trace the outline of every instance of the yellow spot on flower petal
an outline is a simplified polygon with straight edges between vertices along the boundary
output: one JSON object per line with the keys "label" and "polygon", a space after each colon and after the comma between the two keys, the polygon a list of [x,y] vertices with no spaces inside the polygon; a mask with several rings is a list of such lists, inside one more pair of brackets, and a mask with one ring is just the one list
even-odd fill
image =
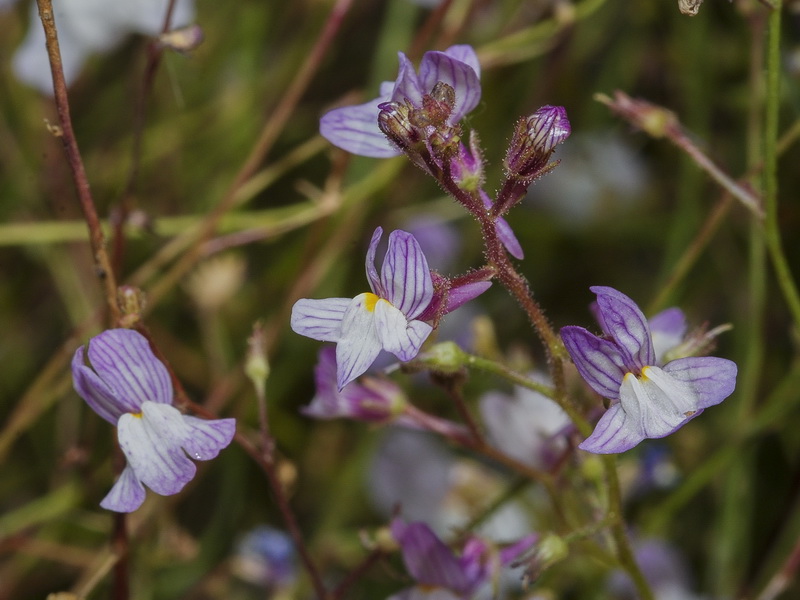
{"label": "yellow spot on flower petal", "polygon": [[364,306],[365,309],[370,312],[373,312],[377,303],[381,299],[376,294],[370,293],[365,293]]}

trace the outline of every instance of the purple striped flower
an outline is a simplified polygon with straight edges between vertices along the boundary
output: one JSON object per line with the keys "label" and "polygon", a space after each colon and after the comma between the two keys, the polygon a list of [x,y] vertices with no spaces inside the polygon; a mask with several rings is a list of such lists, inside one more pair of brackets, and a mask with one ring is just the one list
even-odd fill
{"label": "purple striped flower", "polygon": [[210,460],[232,441],[235,430],[235,419],[206,420],[181,414],[172,404],[173,388],[168,371],[153,353],[146,338],[131,329],[111,329],[89,340],[88,348],[82,345],[76,352],[72,362],[73,384],[76,391],[99,416],[116,426],[119,444],[127,460],[127,464],[118,480],[100,504],[104,508],[118,512],[133,512],[145,499],[145,485],[160,495],[173,495],[195,476],[196,468],[192,460]]}
{"label": "purple striped flower", "polygon": [[406,404],[406,398],[400,387],[387,379],[381,379],[373,377],[364,377],[358,382],[351,382],[339,391],[337,384],[337,367],[334,348],[325,346],[319,353],[315,374],[316,394],[309,405],[302,409],[303,414],[313,418],[324,419],[347,418],[361,421],[382,423],[390,420],[403,412]]}
{"label": "purple striped flower", "polygon": [[407,523],[398,517],[391,522],[391,531],[400,546],[406,569],[418,585],[391,596],[390,600],[469,600],[485,584],[493,579],[501,568],[509,564],[534,544],[537,538],[536,534],[531,534],[494,554],[492,548],[483,540],[473,537],[466,542],[460,556],[456,556],[451,549],[440,540],[427,524],[420,522]]}
{"label": "purple striped flower", "polygon": [[411,234],[400,230],[393,231],[389,237],[388,248],[379,276],[374,264],[377,247],[382,235],[382,228],[378,227],[372,237],[366,259],[366,271],[371,290],[353,298],[303,299],[297,301],[292,309],[291,326],[296,333],[322,341],[336,342],[337,384],[340,391],[350,382],[366,371],[383,349],[390,352],[403,362],[414,358],[432,330],[432,326],[418,318],[430,304],[434,293],[432,280],[426,259],[418,243]]}
{"label": "purple striped flower", "polygon": [[[595,286],[590,288],[597,296],[597,314],[604,336],[599,337],[580,327],[570,326],[561,328],[561,337],[580,374],[593,390],[612,401],[612,405],[600,420],[591,436],[580,445],[581,449],[596,453],[618,453],[630,449],[646,438],[660,438],[672,433],[707,408],[721,402],[731,394],[735,387],[737,367],[731,360],[712,357],[690,357],[673,360],[661,366],[655,351],[650,326],[639,308],[629,297],[610,287]],[[656,322],[659,327],[676,334],[681,325],[679,315],[671,312],[666,323]]]}
{"label": "purple striped flower", "polygon": [[398,52],[400,65],[398,75],[394,82],[381,83],[379,97],[361,105],[344,107],[332,110],[323,116],[320,122],[320,133],[333,144],[354,154],[379,158],[398,156],[402,153],[387,139],[378,126],[379,105],[388,102],[403,103],[407,100],[413,107],[422,108],[423,96],[430,94],[437,83],[442,82],[452,87],[455,93],[455,104],[447,120],[449,125],[455,125],[478,104],[481,95],[480,78],[480,68],[477,56],[470,45],[454,45],[442,52],[433,50],[424,54],[418,73],[404,53]]}

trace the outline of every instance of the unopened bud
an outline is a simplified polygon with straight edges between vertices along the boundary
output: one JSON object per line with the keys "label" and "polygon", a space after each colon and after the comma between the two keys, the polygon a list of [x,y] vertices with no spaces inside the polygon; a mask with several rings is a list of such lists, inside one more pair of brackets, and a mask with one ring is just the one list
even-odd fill
{"label": "unopened bud", "polygon": [[399,548],[399,544],[392,534],[390,529],[387,527],[381,527],[375,531],[372,541],[372,548],[378,549],[386,553],[396,552]]}
{"label": "unopened bud", "polygon": [[257,390],[263,391],[266,380],[270,373],[270,368],[266,353],[266,341],[263,326],[260,322],[256,322],[253,327],[253,333],[248,339],[248,350],[244,369],[247,376],[253,383]]}
{"label": "unopened bud", "polygon": [[680,127],[679,122],[675,114],[667,109],[644,100],[632,98],[623,92],[616,91],[613,99],[605,95],[597,95],[596,99],[605,104],[612,110],[649,135],[654,138],[660,138]]}
{"label": "unopened bud", "polygon": [[125,328],[133,328],[136,323],[140,320],[142,313],[146,305],[146,296],[142,290],[133,286],[125,285],[119,287],[117,291],[117,300],[121,315],[119,323],[119,326]]}
{"label": "unopened bud", "polygon": [[445,342],[436,344],[423,354],[418,355],[418,359],[426,365],[441,373],[448,374],[452,374],[459,373],[464,366],[466,361],[466,355],[456,343],[452,342]]}
{"label": "unopened bud", "polygon": [[395,146],[403,152],[407,152],[421,141],[421,136],[417,128],[413,125],[410,117],[412,108],[409,105],[397,102],[386,102],[379,105],[378,125],[380,129]]}
{"label": "unopened bud", "polygon": [[533,179],[544,173],[548,166],[549,158],[556,146],[564,141],[571,134],[571,128],[564,107],[544,106],[528,117],[518,121],[505,160],[506,167],[510,174],[520,178]]}
{"label": "unopened bud", "polygon": [[234,253],[228,253],[213,257],[201,263],[185,281],[185,288],[199,308],[204,311],[212,312],[222,309],[236,294],[244,283],[246,275],[246,262],[241,255]]}
{"label": "unopened bud", "polygon": [[416,111],[411,120],[416,119],[415,124],[420,126],[447,127],[447,122],[455,106],[455,91],[452,86],[442,82],[437,82],[430,94],[425,94],[422,99],[422,109]]}
{"label": "unopened bud", "polygon": [[554,534],[546,534],[536,546],[530,557],[525,570],[523,582],[526,586],[531,583],[536,581],[541,575],[546,570],[567,557],[569,553],[569,547],[566,541],[561,537]]}
{"label": "unopened bud", "polygon": [[170,31],[159,35],[158,40],[162,47],[171,49],[181,53],[185,53],[195,49],[204,41],[204,34],[202,29],[199,25],[195,24],[183,28]]}
{"label": "unopened bud", "polygon": [[473,193],[482,187],[484,180],[484,167],[477,136],[473,130],[470,135],[470,145],[468,149],[463,143],[459,144],[458,151],[456,155],[451,159],[450,164],[451,175],[455,183],[462,189]]}

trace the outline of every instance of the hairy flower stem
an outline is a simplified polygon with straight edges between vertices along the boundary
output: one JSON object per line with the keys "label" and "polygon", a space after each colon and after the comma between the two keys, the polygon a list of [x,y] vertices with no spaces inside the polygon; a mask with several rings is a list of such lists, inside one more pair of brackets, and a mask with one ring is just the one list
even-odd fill
{"label": "hairy flower stem", "polygon": [[[591,426],[570,403],[566,395],[563,368],[564,347],[559,337],[555,334],[541,308],[534,299],[526,280],[512,265],[500,240],[497,235],[495,222],[496,218],[492,210],[471,210],[478,202],[476,198],[460,189],[449,177],[443,177],[442,183],[447,191],[457,199],[480,222],[489,264],[496,269],[498,279],[522,307],[545,346],[549,360],[550,371],[555,387],[554,399],[567,413],[583,435],[591,434]],[[654,600],[653,594],[636,561],[624,527],[620,486],[614,456],[605,455],[603,459],[608,487],[609,498],[608,517],[613,524],[611,530],[616,545],[617,555],[621,565],[629,574],[639,593],[641,600]],[[548,475],[541,480],[551,493],[552,478]],[[485,454],[492,458],[497,458],[483,449]]]}
{"label": "hairy flower stem", "polygon": [[[440,180],[446,191],[456,198],[478,221],[482,230],[487,261],[495,270],[497,278],[522,307],[540,338],[544,344],[554,372],[559,371],[564,352],[563,345],[551,327],[543,311],[534,298],[525,278],[518,273],[510,261],[496,230],[496,217],[491,209],[485,210],[477,195],[466,192],[457,186],[447,172]],[[553,377],[558,388],[557,377]]]}
{"label": "hairy flower stem", "polygon": [[523,197],[527,194],[529,183],[513,177],[507,177],[497,195],[497,200],[492,207],[492,218],[496,218],[504,216],[512,208],[521,201]]}
{"label": "hairy flower stem", "polygon": [[37,0],[39,15],[45,32],[46,44],[53,79],[54,97],[59,120],[59,128],[51,128],[52,133],[61,139],[87,226],[89,230],[89,239],[98,276],[103,282],[110,323],[115,326],[120,316],[117,301],[117,286],[112,266],[107,252],[105,239],[91,193],[89,183],[72,125],[67,91],[52,4],[52,0]]}

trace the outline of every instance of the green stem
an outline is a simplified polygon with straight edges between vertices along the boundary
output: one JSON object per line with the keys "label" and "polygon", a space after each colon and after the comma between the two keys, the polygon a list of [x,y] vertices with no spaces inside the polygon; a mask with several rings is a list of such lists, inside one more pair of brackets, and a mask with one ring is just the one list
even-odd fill
{"label": "green stem", "polygon": [[800,297],[783,250],[778,215],[778,193],[777,146],[779,121],[781,58],[780,54],[781,0],[776,0],[774,9],[769,16],[768,28],[769,36],[767,51],[767,60],[764,150],[764,176],[765,238],[768,250],[774,266],[779,286],[788,305],[795,327],[800,330]]}
{"label": "green stem", "polygon": [[640,568],[637,563],[626,532],[622,514],[622,502],[621,493],[615,458],[612,454],[602,456],[608,487],[608,518],[612,523],[611,530],[617,549],[617,555],[621,565],[631,578],[638,592],[640,600],[655,600],[653,593]]}

